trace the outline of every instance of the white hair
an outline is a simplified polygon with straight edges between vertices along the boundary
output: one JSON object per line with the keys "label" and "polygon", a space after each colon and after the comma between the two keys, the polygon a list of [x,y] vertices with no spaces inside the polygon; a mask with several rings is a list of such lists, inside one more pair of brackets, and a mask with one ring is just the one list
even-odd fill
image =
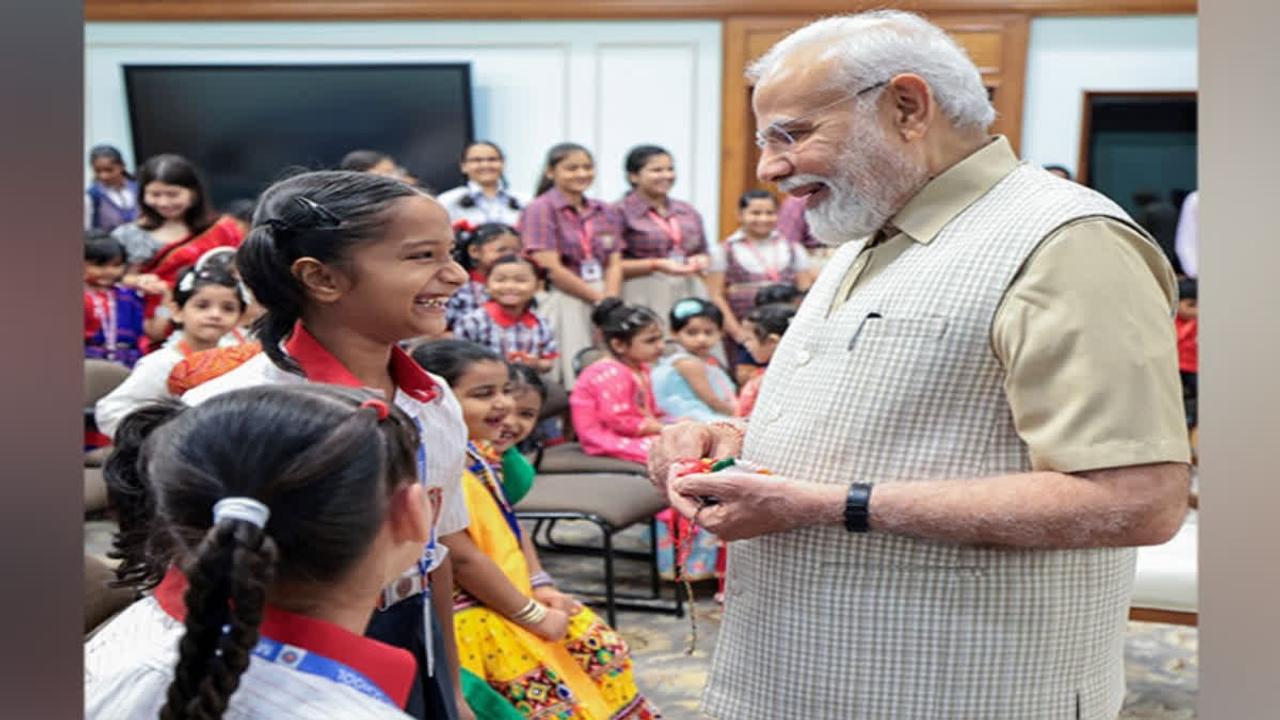
{"label": "white hair", "polygon": [[957,129],[970,128],[985,129],[995,120],[995,113],[977,67],[962,48],[940,28],[914,13],[890,10],[879,10],[857,14],[824,18],[792,32],[750,65],[745,74],[755,85],[775,74],[788,56],[797,50],[817,45],[824,48],[818,55],[819,61],[836,60],[837,70],[831,80],[832,87],[842,87],[853,93],[902,73],[912,73],[924,78],[943,113]]}

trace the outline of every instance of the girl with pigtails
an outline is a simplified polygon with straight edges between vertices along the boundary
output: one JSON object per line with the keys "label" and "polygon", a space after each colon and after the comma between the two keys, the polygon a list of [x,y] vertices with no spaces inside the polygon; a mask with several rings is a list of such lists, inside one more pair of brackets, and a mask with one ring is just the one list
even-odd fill
{"label": "girl with pigtails", "polygon": [[410,717],[401,710],[417,670],[410,652],[362,636],[382,587],[418,562],[436,510],[414,467],[419,435],[409,415],[359,390],[301,385],[292,387],[265,386],[228,392],[192,409],[173,401],[139,410],[124,420],[104,472],[121,523],[113,554],[120,559],[119,584],[153,591],[107,624],[85,645],[85,713],[87,718],[221,718],[254,719],[281,718],[375,720]]}
{"label": "girl with pigtails", "polygon": [[419,669],[405,709],[417,719],[474,720],[459,690],[456,645],[453,635],[452,566],[441,538],[465,531],[469,520],[461,487],[466,447],[466,428],[457,399],[445,381],[423,370],[398,346],[401,340],[444,333],[446,301],[467,278],[452,256],[454,239],[445,210],[435,200],[404,182],[370,173],[324,170],[299,174],[275,183],[261,195],[249,236],[237,251],[236,268],[265,311],[252,328],[263,351],[236,368],[186,392],[181,399],[195,405],[235,389],[265,385],[320,383],[367,390],[410,416],[422,440],[415,459],[418,479],[431,491],[441,493],[442,506],[418,565],[387,584],[365,634],[411,651]]}

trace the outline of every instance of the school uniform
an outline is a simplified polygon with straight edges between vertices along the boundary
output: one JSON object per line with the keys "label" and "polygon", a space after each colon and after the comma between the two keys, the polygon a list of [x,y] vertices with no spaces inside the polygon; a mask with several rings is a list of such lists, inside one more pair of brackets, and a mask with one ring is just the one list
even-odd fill
{"label": "school uniform", "polygon": [[530,199],[528,195],[513,191],[504,183],[500,184],[497,194],[493,198],[486,195],[479,183],[469,182],[465,185],[453,188],[436,196],[436,200],[444,206],[449,215],[451,222],[466,221],[477,227],[486,223],[498,223],[513,225],[518,221],[522,208],[529,204]]}
{"label": "school uniform", "polygon": [[[694,256],[709,253],[702,217],[691,204],[668,197],[665,213],[660,211],[638,192],[632,191],[623,197],[614,207],[620,220],[625,259],[669,259],[682,263]],[[670,310],[679,300],[691,297],[706,299],[709,295],[701,275],[678,276],[655,272],[625,280],[622,291],[623,300],[629,304],[648,306],[657,314],[663,326],[667,327]]]}
{"label": "school uniform", "polygon": [[447,327],[452,331],[460,318],[476,310],[489,300],[486,277],[477,271],[473,270],[469,272],[469,280],[448,299],[446,306],[446,319]]}
{"label": "school uniform", "polygon": [[[552,188],[537,197],[522,211],[518,226],[526,251],[532,254],[544,250],[553,250],[557,252],[564,267],[577,275],[587,284],[600,291],[604,290],[604,271],[610,256],[624,249],[616,213],[602,201],[584,197],[585,206],[581,211],[574,207],[558,189]],[[590,317],[593,306],[552,286],[540,306],[551,323],[560,346],[561,357],[551,377],[568,388],[572,387],[574,379],[572,364],[574,357],[581,351],[593,345],[592,325]]]}
{"label": "school uniform", "polygon": [[559,357],[557,343],[548,321],[538,313],[529,308],[519,316],[513,316],[494,301],[490,301],[460,319],[454,330],[456,337],[483,345],[496,351],[505,359],[523,361],[519,356],[523,355],[533,359],[554,359]]}
{"label": "school uniform", "polygon": [[[465,463],[467,433],[458,402],[444,380],[423,370],[407,353],[394,345],[391,349],[390,372],[397,386],[393,402],[416,422],[423,443],[418,454],[419,473],[425,486],[442,488],[443,500],[437,523],[420,567],[401,577],[385,590],[385,607],[375,613],[367,635],[404,647],[415,653],[424,670],[423,683],[410,700],[425,702],[425,712],[415,703],[409,711],[417,717],[454,717],[453,696],[437,619],[430,610],[426,574],[440,566],[448,549],[435,538],[465,530],[469,521],[460,483]],[[300,321],[282,348],[298,363],[305,375],[296,375],[275,366],[265,354],[256,355],[235,369],[187,392],[182,399],[193,405],[225,392],[266,384],[293,384],[313,382],[358,388],[363,384],[305,329]]]}
{"label": "school uniform", "polygon": [[[260,639],[223,716],[230,720],[273,720],[286,717],[307,720],[402,720],[409,717],[401,710],[417,670],[410,652],[356,634],[325,621],[292,613],[267,605],[260,629]],[[94,635],[84,647],[84,679],[85,717],[92,720],[122,720],[158,717],[179,659],[179,642],[184,634],[186,577],[172,568],[151,596],[133,604]]]}
{"label": "school uniform", "polygon": [[126,180],[122,187],[112,188],[95,182],[87,188],[85,196],[85,229],[95,229],[110,231],[117,227],[130,223],[136,219],[139,213],[138,196],[138,187],[136,181]]}

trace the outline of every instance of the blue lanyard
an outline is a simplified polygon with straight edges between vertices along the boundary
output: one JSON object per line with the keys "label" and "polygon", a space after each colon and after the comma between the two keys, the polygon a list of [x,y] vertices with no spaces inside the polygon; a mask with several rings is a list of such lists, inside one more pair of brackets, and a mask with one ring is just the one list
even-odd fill
{"label": "blue lanyard", "polygon": [[[428,481],[427,474],[427,460],[425,431],[420,420],[415,413],[413,420],[419,436],[416,458],[419,482],[425,487]],[[437,542],[434,518],[428,543],[425,549],[423,557],[419,559],[419,568],[424,578],[425,578],[435,553]],[[424,581],[424,592],[428,592],[426,586]]]}
{"label": "blue lanyard", "polygon": [[400,707],[388,695],[365,675],[352,667],[331,658],[290,645],[286,645],[270,638],[261,636],[253,651],[254,655],[266,661],[288,667],[296,671],[328,679],[338,684],[349,687],[365,695],[397,708]]}

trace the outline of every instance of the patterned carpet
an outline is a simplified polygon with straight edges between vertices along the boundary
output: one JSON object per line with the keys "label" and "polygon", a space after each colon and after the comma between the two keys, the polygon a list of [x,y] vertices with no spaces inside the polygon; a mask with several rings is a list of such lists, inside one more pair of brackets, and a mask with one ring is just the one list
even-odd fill
{"label": "patterned carpet", "polygon": [[[707,717],[697,710],[699,693],[704,684],[720,618],[720,607],[710,598],[715,584],[699,584],[696,615],[698,631],[697,649],[692,656],[685,654],[690,633],[689,617],[620,611],[617,626],[633,648],[638,682],[643,692],[662,708],[666,720],[696,720]],[[1198,685],[1197,632],[1195,628],[1135,622],[1129,624],[1126,652],[1128,692],[1120,720],[1190,720],[1196,718],[1195,701]],[[543,563],[564,587],[599,592],[602,575],[600,560],[543,552]],[[105,553],[114,524],[105,521],[90,521],[85,524],[86,553],[98,555]],[[641,564],[623,561],[618,565],[619,588],[644,592],[647,574]],[[556,532],[558,540],[572,542],[589,542],[594,535],[590,525],[563,522]],[[618,547],[642,548],[647,541],[644,529],[638,528],[619,534]]]}

